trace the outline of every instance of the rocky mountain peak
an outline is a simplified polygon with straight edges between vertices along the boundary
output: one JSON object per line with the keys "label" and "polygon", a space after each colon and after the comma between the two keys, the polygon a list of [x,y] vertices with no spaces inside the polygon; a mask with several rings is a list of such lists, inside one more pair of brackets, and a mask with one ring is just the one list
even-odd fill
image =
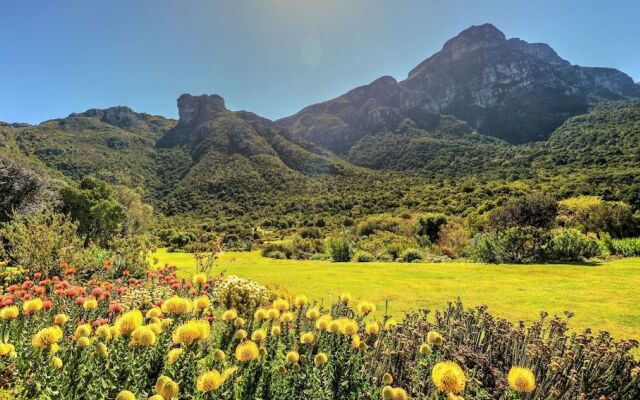
{"label": "rocky mountain peak", "polygon": [[208,95],[205,94],[197,96],[193,96],[190,94],[183,94],[178,98],[177,103],[179,114],[179,125],[198,125],[202,123],[216,118],[227,111],[223,97],[216,94]]}
{"label": "rocky mountain peak", "polygon": [[83,116],[88,117],[95,117],[108,124],[125,129],[132,129],[139,125],[145,114],[137,113],[127,106],[116,106],[104,109],[90,109],[82,113],[75,113],[70,115],[69,117]]}
{"label": "rocky mountain peak", "polygon": [[506,40],[505,34],[491,24],[487,23],[479,26],[472,26],[463,31],[455,37],[446,42],[441,51],[448,52],[454,58],[460,58],[469,53],[482,49],[502,45]]}

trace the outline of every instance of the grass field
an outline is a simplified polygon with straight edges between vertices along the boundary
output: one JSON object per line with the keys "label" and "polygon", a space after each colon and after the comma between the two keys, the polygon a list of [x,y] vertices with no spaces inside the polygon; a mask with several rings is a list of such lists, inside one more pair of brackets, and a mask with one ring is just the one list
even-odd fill
{"label": "grass field", "polygon": [[[215,269],[216,273],[233,274],[255,280],[277,291],[286,294],[305,294],[316,300],[332,301],[343,292],[349,292],[356,298],[375,302],[379,309],[383,309],[385,301],[389,301],[390,314],[399,315],[408,310],[422,307],[441,308],[449,301],[460,297],[467,306],[487,304],[493,314],[513,321],[538,319],[539,311],[544,310],[552,314],[561,314],[566,310],[575,312],[570,325],[577,329],[590,327],[596,330],[608,330],[617,338],[640,338],[640,259],[623,259],[592,266],[584,265],[491,265],[468,263],[419,264],[379,263],[334,263],[323,261],[301,261],[275,260],[261,257],[258,252],[244,253],[229,252],[221,256]],[[161,264],[167,263],[178,266],[180,276],[190,276],[195,270],[195,261],[190,253],[168,253],[161,249],[156,255]]]}

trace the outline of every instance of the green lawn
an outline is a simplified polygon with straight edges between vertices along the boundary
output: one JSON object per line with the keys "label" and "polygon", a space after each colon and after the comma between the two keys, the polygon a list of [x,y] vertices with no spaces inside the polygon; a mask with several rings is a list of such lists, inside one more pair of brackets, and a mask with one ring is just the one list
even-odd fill
{"label": "green lawn", "polygon": [[[640,338],[640,259],[622,259],[594,266],[578,265],[490,265],[469,263],[417,264],[382,263],[334,263],[323,261],[293,261],[262,258],[257,252],[247,253],[230,252],[221,255],[215,271],[253,279],[277,291],[287,294],[306,294],[311,298],[328,302],[333,301],[343,292],[349,292],[356,298],[375,302],[379,309],[384,308],[384,302],[388,299],[390,313],[399,315],[408,310],[421,307],[442,308],[449,301],[460,297],[467,306],[487,304],[493,314],[514,321],[536,319],[541,309],[553,314],[560,314],[567,310],[576,313],[570,325],[575,328],[591,327],[594,331],[607,330],[619,338]],[[156,255],[161,264],[167,263],[178,266],[180,276],[190,276],[195,270],[194,258],[188,253],[170,253],[160,250]]]}

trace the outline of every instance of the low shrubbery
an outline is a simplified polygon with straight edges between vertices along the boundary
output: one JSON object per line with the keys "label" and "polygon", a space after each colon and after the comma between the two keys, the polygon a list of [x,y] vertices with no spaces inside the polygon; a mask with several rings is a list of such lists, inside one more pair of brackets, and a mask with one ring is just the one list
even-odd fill
{"label": "low shrubbery", "polygon": [[609,250],[613,255],[620,255],[626,257],[640,257],[640,236],[635,238],[615,239],[608,238],[604,240],[605,244]]}

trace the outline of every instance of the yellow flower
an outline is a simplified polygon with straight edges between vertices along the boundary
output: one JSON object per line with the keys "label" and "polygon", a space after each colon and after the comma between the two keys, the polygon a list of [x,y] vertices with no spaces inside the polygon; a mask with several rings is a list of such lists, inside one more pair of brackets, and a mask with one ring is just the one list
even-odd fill
{"label": "yellow flower", "polygon": [[96,352],[95,350],[96,355],[106,358],[108,357],[108,350],[107,346],[103,343],[98,343],[96,346]]}
{"label": "yellow flower", "polygon": [[314,363],[316,366],[320,366],[326,364],[328,361],[328,357],[325,353],[319,352],[314,358]]}
{"label": "yellow flower", "polygon": [[6,343],[2,343],[1,345],[0,343],[0,356],[4,356],[12,352],[13,351],[15,351],[15,347],[11,344]]}
{"label": "yellow flower", "polygon": [[281,313],[280,312],[280,311],[274,308],[272,308],[267,311],[267,317],[271,320],[275,320],[279,318]]}
{"label": "yellow flower", "polygon": [[267,333],[265,329],[258,329],[253,332],[251,336],[251,340],[252,340],[259,343],[266,339]]}
{"label": "yellow flower", "polygon": [[183,315],[189,313],[193,310],[193,303],[188,299],[177,296],[173,296],[162,304],[161,309],[164,313],[170,314]]}
{"label": "yellow flower", "polygon": [[440,346],[443,342],[443,338],[440,333],[439,333],[435,331],[430,331],[427,335],[427,343],[432,346]]}
{"label": "yellow flower", "polygon": [[17,318],[19,315],[19,310],[17,306],[7,306],[0,309],[0,319],[5,320],[9,320]]}
{"label": "yellow flower", "polygon": [[448,361],[442,362],[435,365],[432,370],[432,380],[434,384],[441,392],[458,394],[464,390],[466,382],[466,378],[464,373],[460,366],[454,362]]}
{"label": "yellow flower", "polygon": [[26,315],[40,311],[43,307],[43,301],[39,298],[35,298],[25,301],[22,306],[23,310],[23,311]]}
{"label": "yellow flower", "polygon": [[213,352],[213,356],[214,360],[221,362],[225,360],[226,356],[224,352],[222,350],[218,349]]}
{"label": "yellow flower", "polygon": [[52,362],[55,368],[58,369],[62,368],[63,364],[63,360],[58,357],[53,357]]}
{"label": "yellow flower", "polygon": [[530,393],[534,391],[536,386],[535,381],[535,377],[533,373],[530,369],[522,367],[512,367],[508,374],[508,381],[510,388],[519,393]]}
{"label": "yellow flower", "polygon": [[202,311],[206,309],[211,306],[211,301],[208,296],[204,295],[199,297],[195,300],[195,306],[197,310]]}
{"label": "yellow flower", "polygon": [[157,395],[153,395],[147,400],[164,400],[164,399],[161,395],[155,394]]}
{"label": "yellow flower", "polygon": [[365,332],[368,334],[372,335],[376,335],[379,333],[380,327],[378,323],[377,322],[373,322],[371,323],[367,323],[365,327]]}
{"label": "yellow flower", "polygon": [[308,299],[307,296],[303,295],[297,295],[294,300],[294,304],[298,307],[302,307],[306,305],[308,303]]}
{"label": "yellow flower", "polygon": [[248,334],[247,333],[244,329],[239,329],[234,333],[233,338],[241,340],[246,338]]}
{"label": "yellow flower", "polygon": [[274,336],[279,336],[281,333],[281,327],[278,325],[274,325],[271,329],[271,335]]}
{"label": "yellow flower", "polygon": [[331,323],[332,319],[330,315],[323,315],[317,319],[315,325],[316,329],[321,330],[328,330],[329,324]]}
{"label": "yellow flower", "polygon": [[258,320],[259,321],[264,320],[268,318],[268,314],[266,309],[262,308],[258,308],[254,313],[254,319]]}
{"label": "yellow flower", "polygon": [[284,299],[278,299],[274,301],[273,306],[276,309],[281,312],[284,312],[289,310],[290,306],[288,301]]}
{"label": "yellow flower", "polygon": [[454,395],[456,394],[449,393],[447,396],[447,400],[464,400],[464,398],[460,396]]}
{"label": "yellow flower", "polygon": [[122,315],[116,320],[115,325],[120,334],[123,335],[129,334],[142,325],[143,321],[143,316],[140,310],[132,310],[127,312]]}
{"label": "yellow flower", "polygon": [[341,321],[340,327],[340,331],[346,336],[352,336],[357,334],[359,330],[359,327],[356,321],[352,320],[346,319]]}
{"label": "yellow flower", "polygon": [[245,320],[242,318],[236,318],[233,323],[234,323],[234,326],[238,327],[236,328],[240,328],[244,327],[245,323]]}
{"label": "yellow flower", "polygon": [[131,345],[136,346],[146,347],[150,347],[154,345],[156,341],[156,335],[152,329],[147,326],[140,326],[133,331],[131,336],[132,340]]}
{"label": "yellow flower", "polygon": [[256,343],[252,341],[247,341],[238,345],[235,351],[235,357],[238,361],[245,362],[254,360],[258,357],[259,351],[258,347]]}
{"label": "yellow flower", "polygon": [[429,355],[431,352],[431,348],[428,344],[424,343],[420,345],[419,349],[419,353],[424,356],[427,355]]}
{"label": "yellow flower", "polygon": [[173,320],[169,318],[165,318],[161,320],[161,324],[163,328],[164,330],[173,324]]}
{"label": "yellow flower", "polygon": [[384,385],[391,385],[393,382],[393,378],[391,374],[389,373],[385,373],[383,376],[382,381]]}
{"label": "yellow flower", "polygon": [[136,400],[136,396],[131,392],[127,390],[123,390],[117,395],[115,400]]}
{"label": "yellow flower", "polygon": [[156,383],[155,388],[156,393],[162,396],[164,400],[170,400],[177,397],[179,392],[179,387],[177,383],[170,378],[162,374],[158,379]]}
{"label": "yellow flower", "polygon": [[50,327],[44,328],[35,334],[32,340],[32,345],[37,348],[44,348],[52,345],[58,342],[62,338],[63,334],[62,330],[57,326]]}
{"label": "yellow flower", "polygon": [[88,337],[81,337],[77,340],[76,345],[79,348],[84,348],[89,347],[91,343]]}
{"label": "yellow flower", "polygon": [[196,385],[196,389],[200,392],[210,392],[218,389],[223,383],[223,378],[220,373],[216,370],[212,370],[204,373],[198,377]]}
{"label": "yellow flower", "polygon": [[363,314],[368,314],[376,311],[376,308],[374,304],[367,302],[362,302],[358,304],[357,308],[358,312],[362,313]]}
{"label": "yellow flower", "polygon": [[201,272],[202,273],[197,273],[193,278],[193,284],[198,285],[203,285],[207,283],[207,279],[208,279],[205,273]]}
{"label": "yellow flower", "polygon": [[315,338],[315,336],[313,332],[304,332],[306,333],[302,333],[300,339],[300,343],[305,344],[311,344],[314,342]]}
{"label": "yellow flower", "polygon": [[342,303],[346,305],[347,305],[351,302],[352,296],[351,298],[351,294],[347,293],[342,293],[339,298]]}
{"label": "yellow flower", "polygon": [[171,365],[175,364],[180,356],[183,354],[184,350],[181,348],[177,348],[175,349],[171,349],[168,353],[167,357],[168,359],[168,363]]}
{"label": "yellow flower", "polygon": [[174,342],[188,345],[196,341],[201,341],[207,339],[210,334],[210,327],[208,322],[204,320],[192,320],[179,326],[174,330],[172,338]]}
{"label": "yellow flower", "polygon": [[68,322],[70,318],[65,314],[61,313],[54,316],[54,320],[53,321],[55,325],[63,325],[67,322]]}
{"label": "yellow flower", "polygon": [[390,318],[384,323],[386,324],[384,326],[385,330],[390,330],[394,328],[398,325],[398,323],[395,319],[391,318]]}
{"label": "yellow flower", "polygon": [[351,336],[352,342],[352,349],[357,349],[360,347],[361,341],[360,336],[356,334],[355,334]]}
{"label": "yellow flower", "polygon": [[83,304],[83,309],[86,310],[92,310],[97,308],[98,304],[97,300],[94,298],[89,298],[85,300]]}
{"label": "yellow flower", "polygon": [[299,353],[295,351],[291,351],[286,354],[286,361],[289,363],[293,364],[298,362],[300,358]]}
{"label": "yellow flower", "polygon": [[83,324],[78,326],[75,331],[74,336],[73,335],[74,340],[77,340],[83,337],[88,337],[91,335],[92,331],[91,325],[87,323],[88,324]]}
{"label": "yellow flower", "polygon": [[281,315],[280,319],[282,322],[287,323],[291,322],[293,321],[295,317],[293,313],[291,312],[285,312]]}
{"label": "yellow flower", "polygon": [[341,321],[339,320],[332,320],[334,321],[330,321],[327,326],[327,331],[332,333],[336,333],[340,332],[341,328]]}
{"label": "yellow flower", "polygon": [[401,388],[394,388],[388,385],[383,388],[382,392],[382,396],[384,400],[404,400],[408,399],[408,396],[405,390]]}
{"label": "yellow flower", "polygon": [[312,308],[308,310],[307,310],[305,314],[306,318],[310,320],[315,320],[319,318],[320,316],[320,310],[319,310],[316,308]]}
{"label": "yellow flower", "polygon": [[158,307],[154,307],[149,310],[148,310],[146,314],[146,318],[150,319],[153,318],[160,318],[162,315],[162,310]]}
{"label": "yellow flower", "polygon": [[157,335],[158,335],[164,331],[164,329],[161,322],[156,322],[146,325]]}
{"label": "yellow flower", "polygon": [[235,320],[238,316],[237,311],[234,309],[230,309],[223,312],[222,316],[222,320],[225,321],[231,321]]}

